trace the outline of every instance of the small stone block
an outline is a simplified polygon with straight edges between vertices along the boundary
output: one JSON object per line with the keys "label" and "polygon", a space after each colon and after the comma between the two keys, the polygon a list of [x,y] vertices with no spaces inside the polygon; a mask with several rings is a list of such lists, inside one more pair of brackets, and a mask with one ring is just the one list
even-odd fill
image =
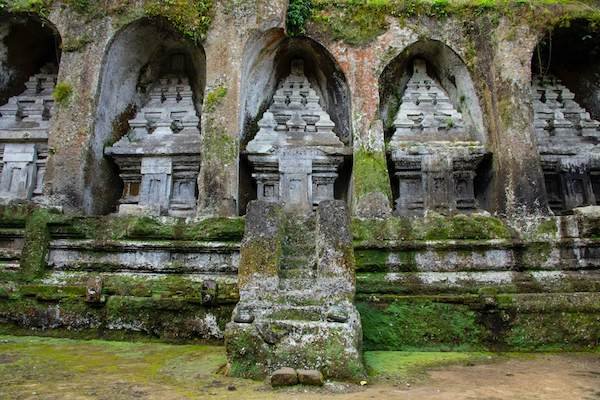
{"label": "small stone block", "polygon": [[299,383],[305,385],[318,386],[322,386],[324,383],[324,378],[321,372],[317,370],[298,370],[297,372]]}
{"label": "small stone block", "polygon": [[274,387],[290,386],[298,384],[298,375],[295,369],[286,367],[275,371],[271,376],[271,385]]}
{"label": "small stone block", "polygon": [[89,278],[86,284],[86,302],[91,303],[97,303],[101,301],[102,287],[102,279],[99,277]]}

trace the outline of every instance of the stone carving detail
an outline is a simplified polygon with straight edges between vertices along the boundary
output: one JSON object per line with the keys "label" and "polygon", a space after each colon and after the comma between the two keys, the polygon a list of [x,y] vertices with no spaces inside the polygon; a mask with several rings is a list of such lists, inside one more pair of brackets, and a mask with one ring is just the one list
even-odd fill
{"label": "stone carving detail", "polygon": [[427,210],[434,210],[440,212],[467,212],[476,210],[478,206],[475,198],[474,187],[475,172],[486,153],[484,147],[469,134],[465,128],[462,115],[453,107],[448,96],[438,83],[427,74],[425,61],[417,59],[414,63],[412,76],[409,80],[398,112],[394,121],[395,131],[389,145],[396,176],[398,180],[399,194],[396,204],[396,212],[401,215],[418,215]]}
{"label": "stone carving detail", "polygon": [[48,130],[54,102],[52,95],[53,90],[56,84],[57,77],[54,66],[46,65],[41,72],[33,76],[25,83],[26,89],[23,93],[9,99],[8,103],[0,107],[0,197],[1,201],[20,200],[33,200],[40,199],[43,193],[43,187],[48,151]]}
{"label": "stone carving detail", "polygon": [[310,84],[304,73],[304,65],[302,60],[293,60],[291,67],[291,73],[279,86],[275,94],[271,105],[258,123],[260,129],[253,140],[248,143],[246,152],[254,170],[253,175],[257,183],[257,199],[271,202],[281,202],[293,208],[310,209],[315,207],[323,200],[332,200],[334,196],[334,184],[338,175],[337,171],[343,160],[343,156],[351,153],[351,149],[346,148],[334,132],[335,125],[328,113],[320,106],[320,98]]}
{"label": "stone carving detail", "polygon": [[600,153],[597,144],[600,134],[600,123],[592,119],[587,111],[574,101],[575,95],[557,79],[553,77],[536,77],[532,87],[534,110],[534,124],[550,208],[555,212],[560,213],[581,206],[595,204],[600,196]]}
{"label": "stone carving detail", "polygon": [[170,76],[162,79],[151,89],[148,102],[129,123],[131,129],[129,133],[112,146],[105,149],[105,154],[113,158],[119,167],[124,186],[123,194],[120,200],[119,213],[148,213],[154,215],[190,216],[194,214],[196,203],[196,182],[200,166],[200,132],[198,126],[200,121],[192,99],[192,91],[187,78],[176,76]]}

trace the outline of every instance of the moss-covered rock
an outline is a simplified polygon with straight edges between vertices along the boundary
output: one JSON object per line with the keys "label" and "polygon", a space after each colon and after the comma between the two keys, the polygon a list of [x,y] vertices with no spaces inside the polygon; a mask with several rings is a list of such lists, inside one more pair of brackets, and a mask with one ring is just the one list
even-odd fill
{"label": "moss-covered rock", "polygon": [[439,303],[431,301],[406,299],[396,301],[390,304],[371,304],[359,302],[357,307],[361,315],[363,329],[364,345],[366,350],[388,350],[435,349],[439,350],[460,349],[477,349],[481,348],[482,330],[477,321],[477,315],[468,306]]}

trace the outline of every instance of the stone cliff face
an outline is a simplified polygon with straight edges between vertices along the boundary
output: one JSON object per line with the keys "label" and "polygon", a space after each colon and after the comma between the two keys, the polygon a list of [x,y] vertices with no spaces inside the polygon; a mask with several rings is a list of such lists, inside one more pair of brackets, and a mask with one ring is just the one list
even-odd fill
{"label": "stone cliff face", "polygon": [[[342,143],[354,149],[352,160],[343,164],[335,184],[335,198],[348,201],[354,213],[383,216],[398,202],[400,188],[385,147],[392,135],[394,117],[398,112],[415,57],[424,60],[431,78],[448,96],[449,104],[463,116],[465,129],[484,146],[486,157],[474,173],[474,195],[480,209],[514,215],[523,212],[548,213],[548,202],[540,158],[537,151],[531,100],[532,62],[547,56],[548,42],[544,36],[564,21],[574,21],[572,29],[557,28],[552,49],[555,58],[542,61],[546,69],[572,86],[576,97],[591,99],[596,89],[588,61],[577,62],[584,72],[575,78],[565,60],[575,57],[566,45],[558,49],[556,43],[585,42],[589,49],[596,47],[596,37],[589,23],[597,14],[593,6],[528,4],[508,6],[501,3],[428,6],[417,1],[412,8],[390,1],[375,5],[350,5],[344,8],[328,1],[304,2],[204,2],[184,1],[171,5],[149,0],[136,3],[113,1],[96,5],[57,1],[4,3],[3,94],[5,100],[23,91],[17,87],[41,70],[42,64],[51,62],[58,71],[56,98],[61,100],[49,120],[47,170],[43,183],[44,201],[87,213],[104,214],[114,211],[123,195],[123,180],[116,165],[104,155],[104,147],[117,142],[128,130],[126,121],[145,104],[150,88],[160,77],[165,54],[177,54],[185,59],[182,70],[189,83],[200,121],[201,141],[195,212],[201,215],[243,215],[247,202],[256,197],[251,166],[243,150],[256,133],[258,123],[294,59],[304,60],[306,77],[319,98],[320,107],[327,112]],[[27,56],[15,46],[21,40],[48,44]],[[595,116],[596,108],[588,99],[582,105]]]}
{"label": "stone cliff face", "polygon": [[436,2],[226,1],[4,1],[0,1],[0,292],[0,330],[32,330],[97,336],[148,335],[174,340],[226,341],[231,374],[260,378],[281,367],[318,370],[326,377],[356,379],[362,375],[361,346],[371,349],[581,349],[598,345],[599,229],[600,167],[598,163],[600,32],[596,27],[600,12],[592,2]]}

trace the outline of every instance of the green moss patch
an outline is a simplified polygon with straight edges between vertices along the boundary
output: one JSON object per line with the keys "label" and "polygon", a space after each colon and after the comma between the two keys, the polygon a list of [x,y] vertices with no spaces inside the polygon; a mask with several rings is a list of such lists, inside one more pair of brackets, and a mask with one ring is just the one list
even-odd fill
{"label": "green moss patch", "polygon": [[372,152],[364,149],[360,149],[354,153],[353,179],[354,189],[354,195],[357,202],[359,202],[361,198],[370,193],[376,192],[380,192],[387,196],[390,201],[392,197],[389,177],[385,153],[381,152]]}
{"label": "green moss patch", "polygon": [[470,365],[476,362],[488,362],[496,358],[492,353],[474,352],[410,352],[388,351],[367,351],[364,355],[365,362],[370,376],[377,380],[386,379],[395,380],[400,379],[407,380],[411,380],[416,378],[423,374],[427,369],[457,364],[462,365]]}
{"label": "green moss patch", "polygon": [[583,18],[596,23],[600,20],[600,10],[594,0],[578,1],[550,0],[334,0],[313,0],[311,21],[313,29],[326,32],[334,38],[352,45],[364,45],[373,40],[388,28],[390,19],[395,19],[402,25],[410,18],[427,17],[442,20],[451,16],[470,23],[480,17],[490,21],[498,21],[502,16],[515,20],[528,21],[533,25],[540,27],[551,26],[555,24],[565,24],[576,18]]}
{"label": "green moss patch", "polygon": [[416,349],[439,350],[469,350],[481,348],[482,331],[477,322],[477,315],[466,306],[432,302],[433,301],[396,301],[390,304],[371,304],[359,302],[357,307],[361,315],[363,331],[363,338],[365,350],[412,350]]}
{"label": "green moss patch", "polygon": [[66,236],[100,240],[140,239],[157,240],[221,241],[240,242],[243,236],[245,224],[244,219],[239,217],[225,218],[217,217],[204,219],[194,222],[186,222],[182,219],[162,219],[150,217],[128,217],[109,216],[105,217],[74,217],[63,222],[50,225],[52,234],[56,236]]}
{"label": "green moss patch", "polygon": [[498,218],[480,215],[466,215],[444,216],[432,213],[425,217],[416,218],[404,217],[394,217],[383,220],[377,219],[353,219],[352,224],[353,237],[355,242],[367,245],[380,245],[388,241],[433,240],[477,240],[508,239],[512,238],[512,230]]}

